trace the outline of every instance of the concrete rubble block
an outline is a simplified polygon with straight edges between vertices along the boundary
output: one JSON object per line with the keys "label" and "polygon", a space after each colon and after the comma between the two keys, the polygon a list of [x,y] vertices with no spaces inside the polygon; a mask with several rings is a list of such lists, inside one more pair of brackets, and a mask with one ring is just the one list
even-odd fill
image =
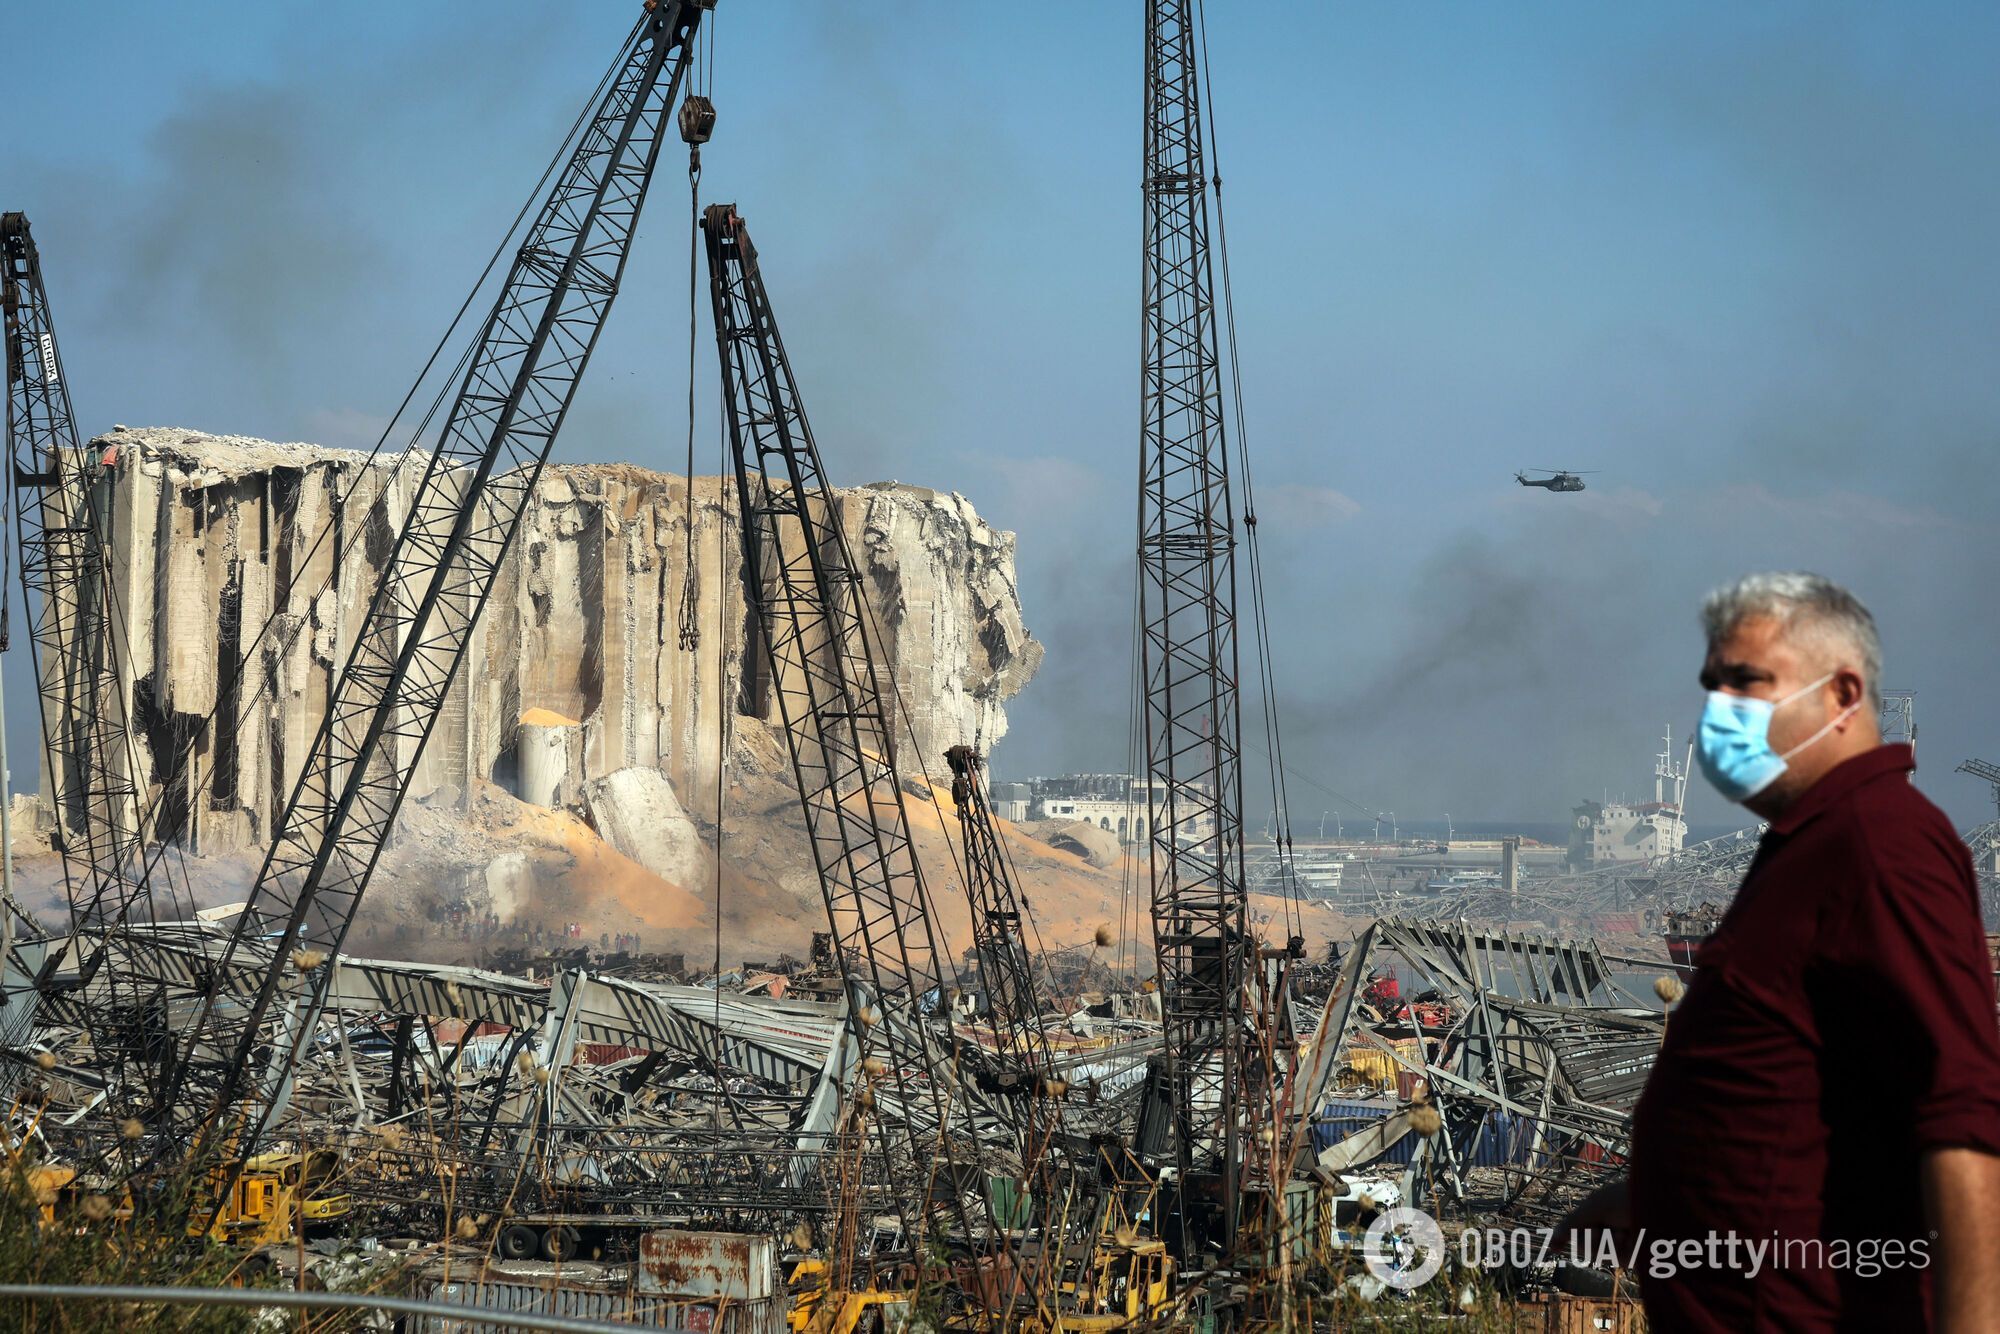
{"label": "concrete rubble block", "polygon": [[1087,821],[1080,820],[1060,823],[1046,823],[1037,831],[1043,841],[1060,850],[1073,853],[1098,869],[1109,869],[1116,866],[1123,854],[1117,835]]}
{"label": "concrete rubble block", "polygon": [[619,852],[671,883],[687,888],[701,885],[712,873],[713,857],[663,772],[657,769],[627,768],[584,783],[584,801],[588,816],[600,835]]}

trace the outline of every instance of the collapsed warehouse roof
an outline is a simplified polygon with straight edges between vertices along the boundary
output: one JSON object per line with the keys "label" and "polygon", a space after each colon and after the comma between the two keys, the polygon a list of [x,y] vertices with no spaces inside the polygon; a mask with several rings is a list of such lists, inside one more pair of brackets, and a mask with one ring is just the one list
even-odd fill
{"label": "collapsed warehouse roof", "polygon": [[[663,1223],[754,1221],[775,1231],[830,1210],[841,1088],[856,1080],[854,1053],[842,1043],[842,1004],[729,993],[719,987],[635,981],[574,967],[539,981],[466,967],[340,957],[331,962],[326,1006],[297,1066],[293,1116],[278,1129],[285,1141],[350,1149],[347,1192],[393,1212],[437,1214],[450,1176],[459,1182],[453,1208],[643,1212]],[[161,958],[179,966],[159,1014],[185,1016],[208,978],[237,995],[279,962],[269,950],[236,954],[218,975],[228,932],[214,922],[127,927],[92,980],[43,1001],[31,1045],[57,1058],[47,1069],[21,1051],[9,1066],[31,1089],[40,1117],[31,1133],[67,1159],[99,1161],[144,1091],[117,1085],[99,1055],[113,1016],[120,974],[142,953],[152,977]],[[1158,1036],[1119,1041],[1056,1037],[1050,1065],[1079,1088],[1079,1125],[1112,1124],[1124,1118]],[[899,1103],[885,1085],[878,1104],[883,1117],[916,1117],[921,1134],[939,1134],[926,1102]],[[994,1134],[993,1121],[978,1116],[949,1129],[953,1136]],[[9,1017],[32,1014],[34,989],[21,987]],[[924,1080],[958,1078],[946,1069],[911,1073]],[[968,1047],[977,1047],[980,1026],[965,1026]],[[274,1041],[285,1020],[265,1026]]]}
{"label": "collapsed warehouse roof", "polygon": [[[1621,986],[1595,943],[1472,929],[1464,925],[1389,919],[1373,924],[1354,945],[1322,1030],[1323,1049],[1302,1079],[1296,1104],[1310,1114],[1325,1105],[1358,1051],[1379,1052],[1417,1081],[1416,1098],[1437,1108],[1442,1126],[1434,1136],[1418,1134],[1406,1103],[1317,1153],[1319,1165],[1335,1171],[1377,1164],[1407,1140],[1414,1145],[1404,1172],[1404,1195],[1544,1222],[1558,1218],[1580,1193],[1619,1171],[1628,1148],[1630,1116],[1665,1029],[1660,1012]],[[1362,1000],[1371,970],[1394,957],[1426,980],[1425,1000],[1383,1015]],[[1506,1146],[1504,1171],[1473,1177],[1478,1162],[1495,1157],[1483,1139],[1516,1127],[1517,1142]]]}

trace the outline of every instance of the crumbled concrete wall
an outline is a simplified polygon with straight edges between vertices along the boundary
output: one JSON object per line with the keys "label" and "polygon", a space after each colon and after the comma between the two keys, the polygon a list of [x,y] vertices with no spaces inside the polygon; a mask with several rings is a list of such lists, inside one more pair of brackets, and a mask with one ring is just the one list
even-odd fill
{"label": "crumbled concrete wall", "polygon": [[583,800],[592,825],[614,849],[668,881],[686,888],[705,886],[714,864],[713,856],[662,772],[658,769],[631,767],[588,781]]}
{"label": "crumbled concrete wall", "polygon": [[[169,429],[118,430],[92,443],[112,457],[106,480],[135,742],[132,761],[144,789],[167,785],[166,820],[200,851],[230,852],[265,840],[310,748],[419,476],[420,460],[368,463],[359,453]],[[695,580],[702,644],[692,653],[678,646],[690,482],[628,465],[568,465],[545,470],[415,777],[412,798],[451,797],[483,776],[518,791],[521,715],[538,709],[580,720],[583,783],[632,767],[659,768],[681,793],[712,791],[721,713],[748,706],[740,691],[746,609],[733,481],[694,479]],[[837,493],[890,670],[908,709],[908,728],[896,723],[900,763],[938,773],[946,746],[976,740],[988,748],[1006,732],[1005,704],[1035,672],[1042,650],[1023,627],[1013,568],[1014,535],[988,527],[963,497],[880,483]],[[179,745],[191,751],[178,775],[168,760]]]}

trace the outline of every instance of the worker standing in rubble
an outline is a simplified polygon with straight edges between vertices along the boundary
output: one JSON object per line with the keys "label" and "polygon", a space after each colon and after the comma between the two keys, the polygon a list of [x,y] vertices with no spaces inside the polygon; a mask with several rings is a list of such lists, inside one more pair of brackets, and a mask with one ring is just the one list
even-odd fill
{"label": "worker standing in rubble", "polygon": [[1771,1329],[2000,1330],[2000,1030],[1971,857],[1944,814],[1911,785],[1912,748],[1882,743],[1878,722],[1881,652],[1873,617],[1851,593],[1814,574],[1758,574],[1712,593],[1702,611],[1708,646],[1700,682],[1709,693],[1697,741],[1701,766],[1716,788],[1769,823],[1753,864],[1722,922],[1696,955],[1694,977],[1673,1015],[1633,1123],[1629,1182],[1597,1192],[1570,1219],[1578,1230],[1611,1229],[1642,1285],[1650,1324],[1655,1331]]}

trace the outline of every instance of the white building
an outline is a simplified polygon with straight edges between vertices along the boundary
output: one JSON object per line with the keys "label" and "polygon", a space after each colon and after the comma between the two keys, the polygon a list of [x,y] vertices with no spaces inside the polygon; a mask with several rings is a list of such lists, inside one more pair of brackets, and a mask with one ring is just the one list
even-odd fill
{"label": "white building", "polygon": [[988,793],[989,803],[994,814],[1000,819],[1016,823],[1029,819],[1033,800],[1033,791],[1030,784],[1015,782],[995,782],[990,785]]}
{"label": "white building", "polygon": [[[1147,840],[1149,815],[1145,783],[1129,775],[1093,775],[1036,781],[1033,818],[1086,821],[1116,835],[1123,844],[1139,844]],[[1205,812],[1182,819],[1179,833],[1188,840],[1213,836],[1215,825],[1213,815]],[[1165,805],[1166,784],[1156,781],[1151,785],[1155,801]]]}

